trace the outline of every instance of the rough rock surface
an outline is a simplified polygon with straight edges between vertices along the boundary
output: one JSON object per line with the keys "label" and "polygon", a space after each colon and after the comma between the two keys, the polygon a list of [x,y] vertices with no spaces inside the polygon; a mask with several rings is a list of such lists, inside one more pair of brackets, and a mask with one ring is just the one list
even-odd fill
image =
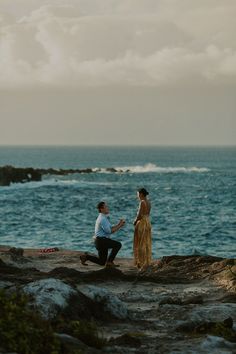
{"label": "rough rock surface", "polygon": [[21,289],[27,294],[33,296],[33,303],[37,308],[41,314],[42,317],[46,319],[53,319],[57,314],[59,309],[63,309],[68,306],[68,302],[71,296],[75,295],[76,291],[72,287],[57,279],[52,278],[43,279],[34,281],[27,284]]}
{"label": "rough rock surface", "polygon": [[12,166],[2,166],[4,167],[0,167],[0,186],[8,186],[12,183],[23,183],[33,181],[41,181],[42,177],[42,174],[37,169],[29,168],[16,168]]}
{"label": "rough rock surface", "polygon": [[84,286],[79,286],[78,288],[83,294],[87,296],[94,301],[99,303],[102,307],[105,312],[110,314],[112,316],[119,319],[126,319],[128,316],[128,311],[126,305],[115,295],[114,295],[107,290],[103,288],[97,286],[91,285],[86,286],[82,285]]}
{"label": "rough rock surface", "polygon": [[[105,353],[161,353],[227,353],[236,353],[235,331],[236,315],[236,261],[232,259],[225,259],[208,256],[169,256],[155,261],[145,272],[138,272],[132,263],[132,259],[116,259],[120,265],[119,269],[106,269],[91,263],[86,267],[82,266],[79,259],[80,252],[64,250],[48,254],[41,254],[39,250],[25,249],[23,255],[12,255],[9,251],[9,247],[0,247],[0,286],[9,291],[26,287],[34,282],[39,283],[53,278],[57,284],[65,284],[76,292],[67,302],[67,307],[62,310],[65,318],[78,320],[82,317],[89,319],[95,319],[107,342],[100,352]],[[101,304],[101,298],[91,297],[86,289],[94,289],[99,293],[106,294],[105,298],[118,299],[127,310],[128,317],[118,318],[106,311]]]}

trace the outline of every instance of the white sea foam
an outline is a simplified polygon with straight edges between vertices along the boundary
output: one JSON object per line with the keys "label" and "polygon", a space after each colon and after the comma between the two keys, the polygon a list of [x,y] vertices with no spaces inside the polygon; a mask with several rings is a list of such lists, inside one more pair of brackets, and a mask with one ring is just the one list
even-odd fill
{"label": "white sea foam", "polygon": [[[51,179],[47,179],[40,181],[33,181],[25,183],[11,183],[10,187],[12,188],[10,189],[18,189],[27,188],[31,189],[44,187],[49,186],[58,186],[73,185],[79,183],[79,181],[77,180],[61,180],[53,178]],[[6,188],[10,188],[8,187],[3,187]]]}
{"label": "white sea foam", "polygon": [[[108,168],[98,168],[96,167],[92,169],[93,172],[98,173],[113,173],[113,169],[112,169]],[[114,170],[118,171],[119,172],[126,172],[122,169],[124,168],[114,168]]]}
{"label": "white sea foam", "polygon": [[[195,166],[191,167],[164,167],[158,166],[155,164],[149,163],[144,165],[128,166],[123,166],[115,167],[115,170],[119,172],[140,173],[148,173],[152,172],[157,173],[202,173],[207,172],[210,170],[208,168],[198,167]],[[113,172],[103,168],[102,169],[94,168],[93,171],[95,172],[106,173]]]}
{"label": "white sea foam", "polygon": [[[119,182],[116,182],[112,181],[113,182],[105,181],[83,181],[74,179],[64,180],[52,178],[47,178],[47,179],[40,181],[33,181],[25,183],[11,183],[10,186],[11,190],[26,189],[33,189],[45,187],[54,187],[60,186],[58,187],[69,186],[74,186],[79,185],[80,187],[83,186],[114,186],[115,184],[119,184]],[[0,191],[8,190],[9,186],[4,186],[0,188]]]}

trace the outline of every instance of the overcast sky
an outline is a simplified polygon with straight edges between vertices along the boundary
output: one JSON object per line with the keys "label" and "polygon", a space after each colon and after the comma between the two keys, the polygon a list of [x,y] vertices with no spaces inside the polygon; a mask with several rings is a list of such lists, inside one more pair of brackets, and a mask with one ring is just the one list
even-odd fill
{"label": "overcast sky", "polygon": [[80,144],[183,145],[236,145],[236,0],[40,0],[0,0],[0,144],[52,144],[75,145]]}

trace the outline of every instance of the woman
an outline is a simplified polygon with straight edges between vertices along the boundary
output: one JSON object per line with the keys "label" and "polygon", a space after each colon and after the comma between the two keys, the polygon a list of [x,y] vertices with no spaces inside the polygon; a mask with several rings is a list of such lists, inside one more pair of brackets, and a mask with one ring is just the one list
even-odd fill
{"label": "woman", "polygon": [[149,194],[145,188],[141,188],[137,193],[137,195],[140,201],[138,210],[136,218],[134,222],[135,227],[134,234],[134,241],[133,245],[134,255],[134,262],[137,267],[142,269],[150,265],[151,261],[152,246],[151,241],[151,226],[149,218],[151,207],[151,202],[147,199],[147,195]]}

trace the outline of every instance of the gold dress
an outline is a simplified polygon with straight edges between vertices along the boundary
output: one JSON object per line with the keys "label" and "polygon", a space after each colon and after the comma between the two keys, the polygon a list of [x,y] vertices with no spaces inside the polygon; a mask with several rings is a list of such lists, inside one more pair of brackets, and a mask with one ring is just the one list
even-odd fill
{"label": "gold dress", "polygon": [[139,213],[139,219],[136,224],[135,226],[134,235],[133,250],[134,254],[134,262],[137,267],[140,268],[146,267],[151,264],[152,246],[151,224],[149,218],[149,214],[140,215]]}

